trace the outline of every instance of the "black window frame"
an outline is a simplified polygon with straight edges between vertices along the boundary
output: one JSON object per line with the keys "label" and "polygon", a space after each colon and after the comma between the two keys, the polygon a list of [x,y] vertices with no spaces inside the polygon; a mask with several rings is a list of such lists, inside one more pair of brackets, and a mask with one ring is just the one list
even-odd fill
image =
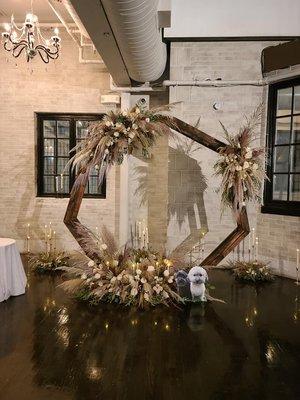
{"label": "black window frame", "polygon": [[[69,198],[71,190],[76,178],[76,174],[75,171],[70,170],[69,181],[69,193],[45,193],[44,190],[44,142],[43,121],[52,119],[58,121],[70,121],[70,149],[73,149],[76,145],[77,141],[76,134],[76,121],[96,121],[101,119],[106,114],[84,113],[86,114],[76,113],[56,113],[38,112],[35,113],[37,130],[37,158],[36,156],[37,164],[37,197],[64,198]],[[97,194],[84,193],[84,198],[97,198],[106,199],[106,178],[104,178],[101,189],[101,193]],[[75,152],[71,152],[69,159],[73,156]]]}
{"label": "black window frame", "polygon": [[[289,151],[288,168],[288,200],[273,200],[273,178],[274,172],[273,168],[274,164],[276,125],[277,101],[277,93],[279,89],[293,87],[292,96],[291,114],[289,115],[291,119],[291,130],[293,126],[293,117],[300,115],[300,113],[294,113],[294,87],[300,85],[300,76],[291,78],[269,85],[268,101],[266,145],[267,150],[266,165],[266,174],[268,179],[265,180],[264,191],[264,203],[261,208],[261,212],[271,214],[296,216],[300,216],[300,201],[289,201],[290,177],[292,174],[298,172],[290,172],[290,161],[291,151]],[[296,145],[291,143],[291,135],[290,137],[289,146]],[[281,174],[277,172],[274,174]],[[282,116],[283,118],[287,116]]]}

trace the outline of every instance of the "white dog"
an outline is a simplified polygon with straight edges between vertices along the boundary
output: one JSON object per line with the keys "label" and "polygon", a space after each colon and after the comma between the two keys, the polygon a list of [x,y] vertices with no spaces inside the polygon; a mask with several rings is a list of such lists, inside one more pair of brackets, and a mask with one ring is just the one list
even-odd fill
{"label": "white dog", "polygon": [[208,280],[208,275],[205,269],[199,266],[196,266],[191,268],[188,274],[188,276],[190,283],[190,289],[193,301],[196,298],[200,298],[201,301],[206,301],[206,297],[205,292],[206,291],[205,284]]}

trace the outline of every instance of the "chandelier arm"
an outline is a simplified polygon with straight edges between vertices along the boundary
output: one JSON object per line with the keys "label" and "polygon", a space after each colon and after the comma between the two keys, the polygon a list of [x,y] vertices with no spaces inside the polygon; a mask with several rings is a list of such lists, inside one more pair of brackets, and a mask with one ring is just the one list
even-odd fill
{"label": "chandelier arm", "polygon": [[[12,53],[15,58],[18,58],[26,47],[26,45],[22,44],[24,45],[20,45],[16,47],[13,50],[12,48]],[[16,50],[21,46],[22,46],[20,50],[16,53]]]}
{"label": "chandelier arm", "polygon": [[54,59],[58,57],[59,51],[59,47],[54,46],[56,47],[56,50],[54,51],[52,51],[46,48],[45,46],[41,45],[37,45],[35,48],[35,50],[40,51],[38,50],[43,50],[50,58]]}
{"label": "chandelier arm", "polygon": [[[47,52],[45,50],[43,54],[41,50],[43,49],[37,49],[36,47],[36,49],[42,60],[45,64],[48,64],[49,62],[49,56]],[[48,57],[44,58],[44,56],[45,55]]]}

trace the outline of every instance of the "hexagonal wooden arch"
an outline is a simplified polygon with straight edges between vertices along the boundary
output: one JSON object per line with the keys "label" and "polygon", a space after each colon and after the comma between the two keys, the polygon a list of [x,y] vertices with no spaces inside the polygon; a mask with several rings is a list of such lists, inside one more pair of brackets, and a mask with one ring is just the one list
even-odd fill
{"label": "hexagonal wooden arch", "polygon": [[[64,220],[64,222],[73,236],[86,254],[93,259],[97,260],[101,257],[92,232],[78,221],[78,215],[88,178],[88,173],[82,170],[78,175],[72,189]],[[246,208],[244,206],[236,216],[236,220],[237,226],[210,254],[202,261],[201,265],[210,266],[215,266],[221,262],[250,232]],[[170,128],[199,143],[211,150],[217,152],[227,144],[216,139],[202,131],[194,127],[175,117],[165,116],[161,115],[158,120]]]}

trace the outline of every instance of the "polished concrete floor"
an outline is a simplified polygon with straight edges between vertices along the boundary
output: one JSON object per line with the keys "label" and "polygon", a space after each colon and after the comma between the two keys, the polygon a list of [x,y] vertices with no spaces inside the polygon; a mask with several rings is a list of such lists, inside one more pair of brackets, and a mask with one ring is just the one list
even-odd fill
{"label": "polished concrete floor", "polygon": [[274,283],[258,288],[237,284],[227,271],[214,271],[210,274],[211,282],[216,288],[213,295],[225,299],[227,304],[196,305],[182,309],[157,309],[145,312],[139,312],[110,305],[91,308],[68,299],[57,286],[59,278],[30,276],[27,294],[0,304],[0,400],[61,400],[65,399],[88,400],[133,400],[137,399],[146,400],[197,400],[300,399],[300,304],[300,289],[289,279],[277,279]]}

